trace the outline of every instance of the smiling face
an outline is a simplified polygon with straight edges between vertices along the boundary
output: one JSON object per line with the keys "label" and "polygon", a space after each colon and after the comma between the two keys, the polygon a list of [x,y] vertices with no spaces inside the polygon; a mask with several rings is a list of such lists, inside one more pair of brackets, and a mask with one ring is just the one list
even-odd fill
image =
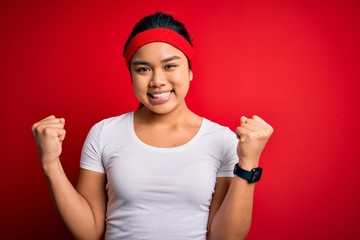
{"label": "smiling face", "polygon": [[183,107],[186,108],[185,97],[189,88],[189,84],[192,79],[192,73],[189,67],[187,59],[183,52],[169,44],[160,42],[145,44],[145,45],[138,49],[132,58],[131,63],[131,72],[135,94],[139,101],[143,103],[145,107],[155,113],[164,114]]}

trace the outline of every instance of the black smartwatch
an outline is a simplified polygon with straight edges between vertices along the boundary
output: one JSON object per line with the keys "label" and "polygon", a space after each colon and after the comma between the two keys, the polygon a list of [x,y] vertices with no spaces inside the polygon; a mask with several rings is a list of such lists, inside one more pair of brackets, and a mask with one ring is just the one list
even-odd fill
{"label": "black smartwatch", "polygon": [[245,170],[239,167],[238,164],[235,164],[233,172],[234,174],[235,175],[248,181],[248,183],[254,183],[259,181],[261,177],[263,168],[257,167],[259,168],[254,168],[250,171]]}

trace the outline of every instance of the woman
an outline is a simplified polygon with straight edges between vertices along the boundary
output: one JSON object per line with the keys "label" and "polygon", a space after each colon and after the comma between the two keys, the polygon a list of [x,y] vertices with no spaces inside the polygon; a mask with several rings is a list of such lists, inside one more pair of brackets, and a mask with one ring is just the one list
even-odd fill
{"label": "woman", "polygon": [[65,138],[64,119],[50,116],[34,124],[32,128],[38,148],[43,169],[57,210],[74,237],[78,239],[99,239],[105,234],[105,239],[207,239],[244,239],[250,229],[255,182],[261,177],[261,170],[258,166],[261,153],[273,131],[272,127],[258,116],[248,118],[242,115],[240,124],[235,134],[226,127],[221,126],[195,114],[187,106],[185,100],[193,74],[191,68],[193,61],[193,51],[190,38],[183,24],[165,13],[156,13],[142,19],[134,28],[125,45],[124,52],[125,61],[131,74],[135,94],[141,103],[139,110],[104,120],[94,125],[90,131],[84,144],[81,158],[79,179],[76,189],[72,186],[61,167],[60,158],[62,142]]}

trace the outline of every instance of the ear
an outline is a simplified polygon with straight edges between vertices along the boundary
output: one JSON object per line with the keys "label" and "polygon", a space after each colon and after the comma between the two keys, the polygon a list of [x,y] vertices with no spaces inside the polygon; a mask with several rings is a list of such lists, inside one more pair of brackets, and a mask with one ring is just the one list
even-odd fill
{"label": "ear", "polygon": [[193,74],[192,70],[189,69],[189,81],[192,81],[193,79]]}

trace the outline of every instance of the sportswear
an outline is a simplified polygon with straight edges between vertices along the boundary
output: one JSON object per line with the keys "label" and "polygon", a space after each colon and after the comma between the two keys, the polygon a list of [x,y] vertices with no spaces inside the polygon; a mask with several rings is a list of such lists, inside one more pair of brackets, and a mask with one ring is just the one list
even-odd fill
{"label": "sportswear", "polygon": [[80,167],[84,169],[106,174],[107,180],[106,190],[108,196],[105,239],[125,239],[138,240],[142,239],[173,240],[204,240],[206,236],[206,231],[210,205],[217,177],[233,177],[233,166],[238,160],[236,149],[238,141],[234,133],[228,128],[203,118],[200,128],[194,137],[188,142],[181,146],[170,148],[160,148],[151,146],[141,141],[136,135],[133,124],[134,112],[130,112],[119,116],[103,120],[93,126],[89,132],[84,144],[81,156]]}
{"label": "sportswear", "polygon": [[130,62],[132,58],[136,51],[144,45],[149,43],[156,42],[161,42],[169,44],[183,52],[187,58],[191,65],[194,63],[194,51],[191,44],[182,36],[177,32],[168,28],[153,28],[141,32],[134,36],[129,43],[123,55],[125,59],[126,65],[130,68]]}

